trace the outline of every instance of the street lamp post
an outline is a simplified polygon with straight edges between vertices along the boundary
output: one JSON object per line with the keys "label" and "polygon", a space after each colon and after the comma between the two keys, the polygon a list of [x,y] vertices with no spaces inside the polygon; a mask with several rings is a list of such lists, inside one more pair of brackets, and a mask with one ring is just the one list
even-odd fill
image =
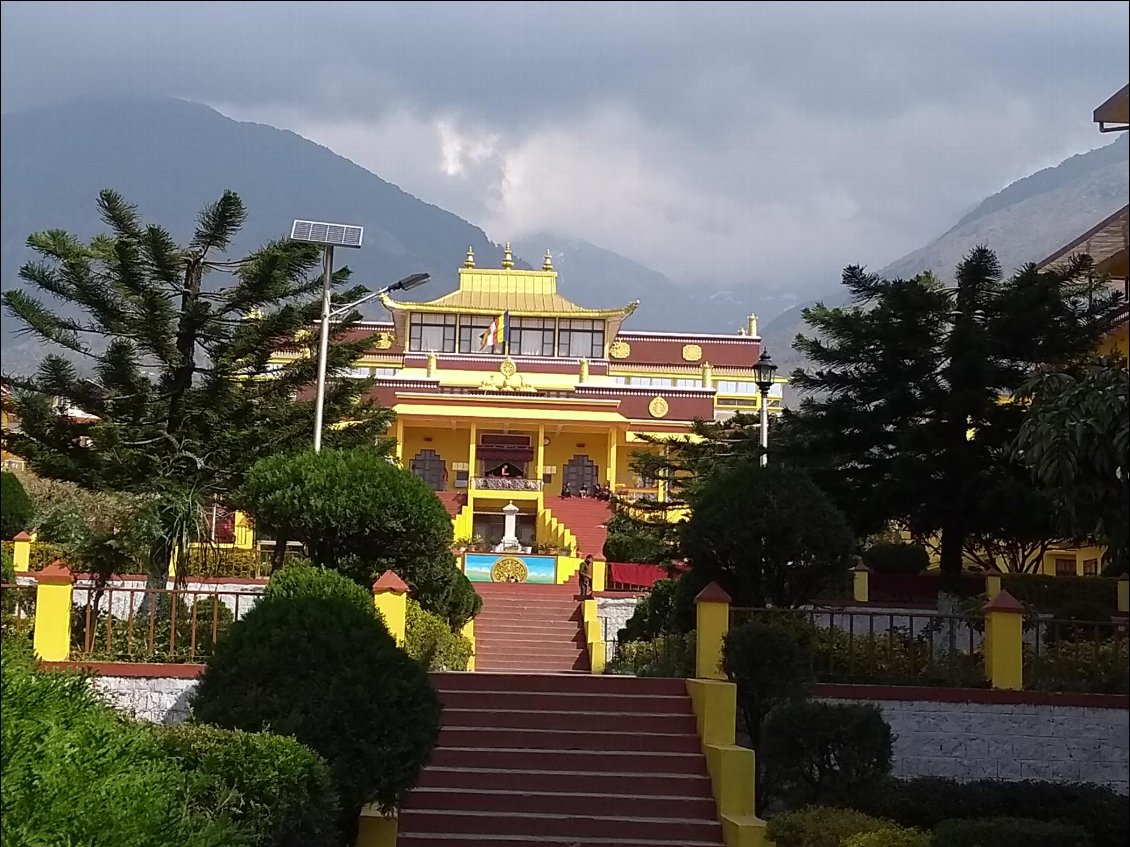
{"label": "street lamp post", "polygon": [[774,381],[774,375],[778,367],[772,360],[767,351],[763,351],[755,367],[755,379],[760,392],[760,440],[761,452],[760,463],[762,467],[767,466],[768,458],[768,409],[767,405],[768,395]]}
{"label": "street lamp post", "polygon": [[315,412],[313,446],[315,453],[320,452],[322,439],[329,328],[331,317],[350,311],[359,305],[385,293],[395,290],[408,290],[424,283],[429,279],[429,274],[414,274],[336,310],[331,310],[332,292],[333,253],[335,246],[361,249],[363,237],[363,227],[351,225],[301,220],[293,220],[290,240],[323,246],[323,283]]}

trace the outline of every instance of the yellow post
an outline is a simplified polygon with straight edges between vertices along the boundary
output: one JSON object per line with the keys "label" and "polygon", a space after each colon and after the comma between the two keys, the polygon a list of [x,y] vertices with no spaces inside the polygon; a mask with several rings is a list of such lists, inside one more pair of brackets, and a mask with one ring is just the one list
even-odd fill
{"label": "yellow post", "polygon": [[1117,589],[1117,608],[1120,613],[1130,613],[1130,576],[1124,574],[1118,578]]}
{"label": "yellow post", "polygon": [[236,510],[234,517],[234,547],[238,549],[252,549],[254,546],[254,528],[250,519],[246,513]]}
{"label": "yellow post", "polygon": [[618,441],[619,431],[614,428],[610,430],[608,437],[609,441],[607,479],[607,485],[614,494],[617,482],[618,450]]}
{"label": "yellow post", "polygon": [[469,429],[468,470],[468,483],[466,491],[467,505],[473,512],[474,504],[474,479],[477,474],[477,423],[472,419]]}
{"label": "yellow post", "polygon": [[985,579],[985,592],[989,600],[994,599],[1002,591],[1002,579],[1000,573],[987,573]]}
{"label": "yellow post", "polygon": [[64,661],[70,657],[71,623],[73,608],[73,576],[68,567],[57,559],[37,574],[36,613],[33,640],[35,653],[42,661]]}
{"label": "yellow post", "polygon": [[870,570],[866,565],[860,564],[853,569],[853,600],[858,603],[869,603],[869,576]]}
{"label": "yellow post", "polygon": [[398,645],[403,646],[405,642],[406,626],[406,605],[408,586],[396,573],[390,570],[385,572],[373,583],[372,590],[375,606]]}
{"label": "yellow post", "polygon": [[396,847],[398,830],[398,820],[395,814],[387,816],[374,806],[364,806],[360,813],[356,847]]}
{"label": "yellow post", "polygon": [[28,572],[30,568],[30,557],[31,545],[36,541],[36,535],[22,531],[13,537],[13,567],[16,572]]}
{"label": "yellow post", "polygon": [[595,674],[601,674],[605,671],[606,657],[606,648],[597,611],[596,600],[591,598],[582,601],[582,611],[586,642],[590,659],[590,673]]}
{"label": "yellow post", "polygon": [[471,671],[475,671],[475,655],[476,643],[474,627],[474,619],[468,621],[461,629],[461,633],[470,643],[472,648],[472,652],[468,662],[466,670]]}
{"label": "yellow post", "polygon": [[1007,590],[1003,590],[985,605],[986,634],[985,645],[985,668],[987,677],[994,689],[1023,690],[1023,658],[1022,627],[1024,607]]}
{"label": "yellow post", "polygon": [[395,457],[398,465],[403,466],[403,455],[404,429],[403,420],[398,417],[395,424]]}
{"label": "yellow post", "polygon": [[729,628],[730,595],[717,582],[712,582],[696,596],[696,678],[723,680],[727,677],[721,669],[723,642]]}
{"label": "yellow post", "polygon": [[606,589],[607,569],[607,561],[599,560],[594,559],[592,573],[592,588],[593,592],[602,592]]}

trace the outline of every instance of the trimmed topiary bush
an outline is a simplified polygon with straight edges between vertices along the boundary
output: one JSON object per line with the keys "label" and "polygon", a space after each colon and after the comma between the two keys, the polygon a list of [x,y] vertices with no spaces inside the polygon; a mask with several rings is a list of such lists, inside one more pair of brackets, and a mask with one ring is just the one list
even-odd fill
{"label": "trimmed topiary bush", "polygon": [[790,807],[809,803],[834,801],[882,780],[890,774],[892,763],[892,734],[878,707],[864,704],[837,704],[814,701],[795,701],[781,704],[772,710],[763,724],[759,756],[765,774],[764,783],[766,793]]}
{"label": "trimmed topiary bush", "polygon": [[929,555],[925,547],[920,544],[881,542],[868,547],[862,554],[862,562],[875,573],[884,574],[894,574],[915,575],[926,571],[929,566]]}
{"label": "trimmed topiary bush", "polygon": [[310,599],[317,598],[340,599],[376,617],[376,610],[371,592],[334,570],[315,566],[305,560],[290,563],[272,575],[264,592],[264,599]]}
{"label": "trimmed topiary bush", "polygon": [[20,480],[14,473],[3,470],[0,474],[0,538],[6,541],[11,539],[19,533],[30,529],[34,515],[34,508]]}
{"label": "trimmed topiary bush", "polygon": [[893,827],[871,832],[853,835],[848,837],[841,842],[841,847],[932,847],[932,839],[930,834],[919,830],[893,826]]}
{"label": "trimmed topiary bush", "polygon": [[185,803],[186,777],[164,753],[149,728],[125,721],[94,695],[86,679],[77,675],[35,671],[20,657],[13,656],[6,643],[2,652],[2,772],[0,778],[3,811],[2,840],[4,845],[112,845],[116,847],[235,847],[249,843],[241,832],[229,825],[196,815]]}
{"label": "trimmed topiary bush", "polygon": [[933,847],[1095,847],[1094,843],[1085,830],[1073,825],[1022,818],[1002,817],[996,818],[963,820],[959,819],[942,821],[934,830]]}
{"label": "trimmed topiary bush", "polygon": [[846,838],[861,834],[889,831],[894,825],[890,822],[849,809],[815,806],[810,806],[801,809],[776,815],[768,821],[767,834],[777,847],[840,847]]}
{"label": "trimmed topiary bush", "polygon": [[198,816],[236,825],[247,833],[255,847],[338,847],[339,801],[325,761],[310,749],[292,738],[268,733],[251,733],[202,725],[186,724],[154,730],[162,749],[188,776],[188,807]]}
{"label": "trimmed topiary bush", "polygon": [[812,665],[812,654],[805,640],[803,624],[789,614],[767,614],[738,625],[726,635],[723,648],[723,668],[729,679],[737,685],[739,708],[752,743],[758,748],[762,722],[770,711],[779,704],[807,696],[815,682]]}
{"label": "trimmed topiary bush", "polygon": [[474,652],[471,642],[459,633],[453,632],[444,619],[423,610],[417,602],[408,597],[407,602],[405,645],[406,652],[428,669],[434,671],[465,671]]}
{"label": "trimmed topiary bush", "polygon": [[326,758],[342,802],[342,830],[348,840],[354,835],[360,806],[372,802],[386,809],[395,808],[404,792],[414,784],[434,745],[439,731],[439,702],[422,666],[398,648],[371,606],[362,607],[358,597],[336,593],[339,580],[321,573],[308,578],[307,591],[289,596],[267,596],[235,624],[209,660],[191,704],[197,721],[248,731],[266,730],[294,737]]}
{"label": "trimmed topiary bush", "polygon": [[1080,826],[1090,833],[1097,847],[1130,843],[1130,804],[1110,788],[1092,784],[1068,784],[1039,781],[1013,781],[982,780],[964,783],[942,777],[920,777],[912,779],[889,779],[863,790],[854,791],[845,804],[873,815],[892,819],[905,826],[931,829],[943,820],[953,818],[982,818],[1006,816],[1021,810],[1029,818],[1067,823]]}

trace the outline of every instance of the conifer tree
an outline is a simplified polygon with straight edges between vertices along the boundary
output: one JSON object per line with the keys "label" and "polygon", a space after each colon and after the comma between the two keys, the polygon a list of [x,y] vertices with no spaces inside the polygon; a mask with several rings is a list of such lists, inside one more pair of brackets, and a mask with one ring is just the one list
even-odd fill
{"label": "conifer tree", "polygon": [[961,572],[964,553],[973,537],[1020,531],[1006,522],[1022,519],[1025,533],[1039,532],[1030,525],[1041,520],[1052,533],[1050,504],[1038,492],[1028,491],[1042,506],[1016,515],[994,513],[992,503],[1002,481],[1021,486],[1026,478],[1011,459],[1011,446],[1024,419],[1025,407],[1009,399],[1034,372],[1078,361],[1096,347],[1103,321],[1120,299],[1095,273],[1088,257],[1077,257],[1064,266],[1041,271],[1029,264],[1005,280],[995,255],[985,247],[976,247],[957,265],[954,288],[946,287],[930,274],[887,281],[855,265],[844,270],[843,281],[854,301],[843,309],[816,305],[803,313],[814,334],[798,336],[795,345],[812,365],[793,374],[792,381],[806,396],[797,412],[786,416],[774,448],[809,468],[816,482],[833,496],[860,535],[878,531],[891,520],[906,526],[920,539],[940,535],[941,569],[950,587]]}
{"label": "conifer tree", "polygon": [[[14,406],[22,431],[3,434],[4,447],[25,458],[34,473],[89,488],[147,495],[157,528],[150,573],[161,581],[175,550],[183,550],[196,530],[196,517],[202,505],[229,497],[259,457],[306,447],[312,437],[313,409],[308,397],[316,375],[318,335],[306,329],[319,318],[321,280],[317,248],[285,240],[270,243],[238,259],[225,256],[248,215],[238,195],[230,191],[201,211],[188,245],[178,244],[166,228],[145,222],[134,207],[112,190],[101,191],[97,205],[109,232],[85,242],[61,229],[32,234],[27,243],[40,257],[24,265],[19,274],[30,290],[9,290],[2,299],[8,312],[50,349],[32,376],[4,375],[5,383],[16,389]],[[372,382],[339,378],[328,383],[325,406],[326,442],[334,446],[373,445],[389,424],[389,414],[364,399]],[[356,328],[356,312],[332,327],[328,372],[337,375],[359,358],[371,339]],[[276,368],[268,360],[283,345],[298,354],[290,364]],[[340,289],[348,281],[349,271],[337,272],[333,284]],[[366,290],[357,286],[340,296],[348,302]],[[334,423],[348,420],[351,425],[332,429]]]}

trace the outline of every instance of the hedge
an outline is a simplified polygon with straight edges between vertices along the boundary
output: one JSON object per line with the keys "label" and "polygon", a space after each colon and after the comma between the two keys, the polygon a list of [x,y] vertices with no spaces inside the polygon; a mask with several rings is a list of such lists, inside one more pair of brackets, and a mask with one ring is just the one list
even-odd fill
{"label": "hedge", "polygon": [[1062,641],[1044,646],[1038,654],[1027,648],[1024,652],[1024,687],[1030,690],[1120,694],[1130,693],[1130,646],[1124,636],[1118,640],[1096,641]]}
{"label": "hedge", "polygon": [[935,828],[932,847],[1095,847],[1091,837],[1080,827],[1061,823],[1011,817],[983,819],[956,819],[943,821]]}
{"label": "hedge", "polygon": [[428,669],[434,671],[465,671],[474,651],[471,642],[459,633],[453,632],[445,619],[424,610],[415,600],[407,598],[405,651]]}
{"label": "hedge", "polygon": [[1130,844],[1130,803],[1111,789],[1093,784],[1065,784],[1037,781],[1012,781],[982,780],[963,783],[940,777],[921,777],[912,779],[889,779],[864,791],[854,792],[844,804],[873,815],[891,819],[905,826],[932,829],[942,820],[954,818],[987,818],[1013,815],[1020,809],[1029,818],[1077,825],[1089,832],[1097,847]]}
{"label": "hedge", "polygon": [[841,842],[841,847],[932,847],[931,834],[914,829],[893,826],[885,829],[850,836]]}
{"label": "hedge", "polygon": [[203,545],[190,548],[188,560],[187,576],[196,577],[214,577],[257,578],[270,573],[270,564],[262,564],[258,548],[247,549],[230,547],[215,547]]}
{"label": "hedge", "polygon": [[1112,615],[1117,609],[1117,579],[1104,577],[1050,576],[1023,574],[1007,574],[1002,576],[1002,587],[1019,600],[1055,617],[1079,608],[1100,608]]}
{"label": "hedge", "polygon": [[816,806],[809,806],[798,810],[776,815],[768,821],[767,834],[776,847],[840,847],[846,839],[859,834],[883,832],[892,829],[893,823],[850,809]]}
{"label": "hedge", "polygon": [[880,542],[864,550],[861,557],[863,562],[871,571],[881,574],[906,574],[915,575],[926,571],[929,566],[929,555],[925,547],[920,544]]}
{"label": "hedge", "polygon": [[34,514],[34,508],[20,480],[15,474],[8,471],[1,471],[0,476],[0,539],[9,540],[21,532],[30,529]]}
{"label": "hedge", "polygon": [[335,847],[341,842],[338,829],[339,801],[324,759],[294,739],[268,733],[251,733],[193,724],[154,729],[161,748],[189,775],[187,806],[199,816],[237,826],[247,833],[256,847]]}
{"label": "hedge", "polygon": [[626,641],[618,644],[612,657],[606,666],[605,672],[610,674],[631,675],[646,677],[694,678],[695,673],[695,632],[685,634],[666,634],[647,641]]}

